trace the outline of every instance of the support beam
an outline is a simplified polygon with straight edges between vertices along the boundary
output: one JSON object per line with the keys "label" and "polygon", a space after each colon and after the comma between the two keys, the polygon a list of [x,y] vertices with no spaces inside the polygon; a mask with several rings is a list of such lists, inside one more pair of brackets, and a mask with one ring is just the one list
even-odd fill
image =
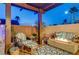
{"label": "support beam", "polygon": [[11,5],[12,4],[8,3],[6,5],[6,39],[5,44],[6,42],[5,47],[5,51],[7,55],[7,53],[8,49],[11,44]]}
{"label": "support beam", "polygon": [[[27,9],[34,11],[39,12],[39,9],[30,5],[26,3],[13,3],[13,5],[19,6],[24,8]],[[44,12],[43,9],[42,12]]]}
{"label": "support beam", "polygon": [[57,3],[53,3],[44,8],[45,10],[55,5]]}
{"label": "support beam", "polygon": [[38,43],[41,44],[42,44],[41,31],[42,33],[42,13],[41,9],[39,9],[38,16]]}
{"label": "support beam", "polygon": [[51,9],[55,8],[63,4],[64,3],[53,3],[49,5],[44,8],[42,8],[46,11],[50,10]]}

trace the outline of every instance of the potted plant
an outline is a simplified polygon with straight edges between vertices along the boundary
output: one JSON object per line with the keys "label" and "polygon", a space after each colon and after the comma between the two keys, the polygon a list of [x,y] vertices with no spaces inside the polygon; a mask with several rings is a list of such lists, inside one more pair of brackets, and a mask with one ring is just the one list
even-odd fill
{"label": "potted plant", "polygon": [[32,34],[32,39],[35,41],[37,41],[37,34],[35,33]]}

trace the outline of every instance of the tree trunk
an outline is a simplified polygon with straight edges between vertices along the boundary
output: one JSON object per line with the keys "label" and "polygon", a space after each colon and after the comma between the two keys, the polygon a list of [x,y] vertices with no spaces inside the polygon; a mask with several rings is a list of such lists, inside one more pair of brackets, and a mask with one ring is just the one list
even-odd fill
{"label": "tree trunk", "polygon": [[74,12],[72,15],[72,24],[74,24],[74,18],[75,20],[74,16]]}

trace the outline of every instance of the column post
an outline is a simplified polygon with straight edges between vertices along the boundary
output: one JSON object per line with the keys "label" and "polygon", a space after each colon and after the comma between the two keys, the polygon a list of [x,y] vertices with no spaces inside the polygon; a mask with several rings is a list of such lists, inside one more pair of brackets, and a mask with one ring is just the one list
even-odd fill
{"label": "column post", "polygon": [[6,3],[6,34],[5,47],[5,51],[6,55],[9,48],[11,45],[11,4],[10,3]]}
{"label": "column post", "polygon": [[42,30],[42,11],[43,10],[39,9],[38,16],[38,44],[42,44],[42,40],[41,36]]}

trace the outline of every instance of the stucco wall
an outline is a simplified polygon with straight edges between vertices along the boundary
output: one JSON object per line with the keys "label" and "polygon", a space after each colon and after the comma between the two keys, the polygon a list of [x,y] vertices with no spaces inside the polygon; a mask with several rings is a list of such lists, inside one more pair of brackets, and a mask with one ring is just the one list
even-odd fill
{"label": "stucco wall", "polygon": [[35,27],[29,26],[20,26],[12,25],[12,28],[14,32],[22,32],[28,36],[31,36],[33,32],[34,33],[37,33],[37,31]]}
{"label": "stucco wall", "polygon": [[[79,24],[68,24],[64,25],[52,26],[45,27],[42,32],[42,35],[44,32],[44,34],[48,33],[57,32],[61,31],[70,32],[78,33],[79,35]],[[13,28],[15,32],[21,32],[25,33],[25,34],[30,36],[32,33],[37,33],[37,31],[35,27],[29,26],[19,26],[13,25],[15,26],[12,25]]]}
{"label": "stucco wall", "polygon": [[44,27],[43,33],[46,33],[44,34],[48,33],[57,32],[61,31],[70,32],[78,33],[79,35],[79,24],[67,24],[65,25],[52,26],[49,26],[45,28]]}

